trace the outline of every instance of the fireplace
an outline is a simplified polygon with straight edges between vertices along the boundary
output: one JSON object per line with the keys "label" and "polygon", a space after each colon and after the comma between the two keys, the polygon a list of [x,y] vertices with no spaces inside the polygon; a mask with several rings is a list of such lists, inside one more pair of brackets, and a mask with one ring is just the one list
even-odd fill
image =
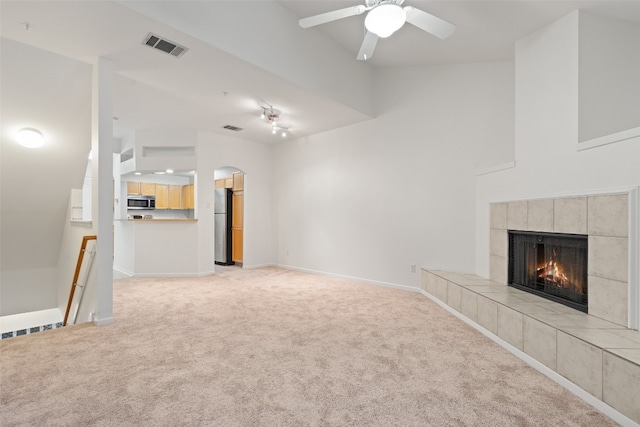
{"label": "fireplace", "polygon": [[586,235],[565,234],[519,231],[509,231],[508,285],[543,297],[584,312],[588,312],[587,272],[588,244]]}

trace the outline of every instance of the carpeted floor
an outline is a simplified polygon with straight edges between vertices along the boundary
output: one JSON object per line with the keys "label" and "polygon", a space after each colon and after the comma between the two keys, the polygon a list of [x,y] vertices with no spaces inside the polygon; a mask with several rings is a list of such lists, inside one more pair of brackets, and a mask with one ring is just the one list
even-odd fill
{"label": "carpeted floor", "polygon": [[587,404],[525,364],[420,294],[384,288],[274,268],[250,270],[230,269],[209,278],[125,279],[114,282],[114,324],[102,327],[82,325],[0,341],[0,425],[134,426],[147,425],[268,426],[601,426],[616,425]]}

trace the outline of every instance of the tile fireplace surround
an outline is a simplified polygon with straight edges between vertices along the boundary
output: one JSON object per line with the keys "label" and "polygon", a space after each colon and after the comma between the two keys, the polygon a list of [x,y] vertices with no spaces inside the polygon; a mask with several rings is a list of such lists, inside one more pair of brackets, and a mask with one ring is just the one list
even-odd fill
{"label": "tile fireplace surround", "polygon": [[[490,204],[490,279],[470,274],[422,270],[422,289],[425,294],[523,359],[608,415],[621,425],[640,426],[640,332],[627,328],[629,321],[637,313],[630,313],[629,286],[638,286],[629,277],[631,257],[629,251],[629,238],[636,230],[629,230],[630,203],[637,203],[631,192],[496,203]],[[588,235],[588,315],[547,299],[507,286],[508,230],[579,234]]]}

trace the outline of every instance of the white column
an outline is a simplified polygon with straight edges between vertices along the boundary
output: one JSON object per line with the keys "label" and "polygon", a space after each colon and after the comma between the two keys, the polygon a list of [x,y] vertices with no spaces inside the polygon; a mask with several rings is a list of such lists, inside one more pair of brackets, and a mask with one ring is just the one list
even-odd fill
{"label": "white column", "polygon": [[93,227],[97,232],[97,250],[94,267],[97,271],[96,310],[93,321],[98,325],[113,323],[113,172],[113,64],[109,59],[99,58],[94,62],[92,88],[92,213]]}

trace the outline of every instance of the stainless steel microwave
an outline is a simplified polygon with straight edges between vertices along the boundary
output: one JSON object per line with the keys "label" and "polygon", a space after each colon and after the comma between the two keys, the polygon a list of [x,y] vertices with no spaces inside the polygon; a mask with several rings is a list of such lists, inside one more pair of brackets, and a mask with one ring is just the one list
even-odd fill
{"label": "stainless steel microwave", "polygon": [[155,196],[135,195],[129,195],[127,198],[127,209],[143,209],[150,210],[155,209],[156,200]]}

